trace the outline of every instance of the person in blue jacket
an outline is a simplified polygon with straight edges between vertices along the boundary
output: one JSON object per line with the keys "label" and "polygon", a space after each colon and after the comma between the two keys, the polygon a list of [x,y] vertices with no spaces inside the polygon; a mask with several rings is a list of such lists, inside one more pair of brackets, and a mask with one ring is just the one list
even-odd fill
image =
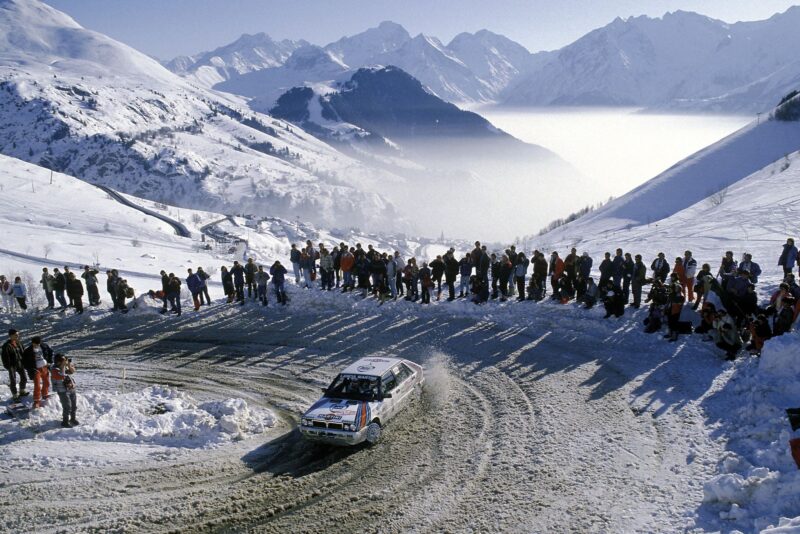
{"label": "person in blue jacket", "polygon": [[783,249],[778,261],[778,265],[783,267],[784,277],[792,272],[798,258],[798,250],[793,239],[788,237],[786,244],[783,245]]}
{"label": "person in blue jacket", "polygon": [[276,261],[270,268],[270,274],[272,277],[272,284],[274,285],[278,303],[286,306],[287,300],[285,289],[285,276],[287,272],[286,268],[278,261]]}
{"label": "person in blue jacket", "polygon": [[195,311],[198,311],[200,307],[200,294],[202,290],[203,280],[199,277],[197,273],[193,273],[192,269],[188,269],[188,276],[186,279],[186,283],[189,290],[192,296]]}

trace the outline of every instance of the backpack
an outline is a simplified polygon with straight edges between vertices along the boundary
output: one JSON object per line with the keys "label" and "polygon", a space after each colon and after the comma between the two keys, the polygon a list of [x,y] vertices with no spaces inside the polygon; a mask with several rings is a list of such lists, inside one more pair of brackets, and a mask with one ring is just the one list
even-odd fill
{"label": "backpack", "polygon": [[434,287],[434,284],[429,274],[425,274],[424,276],[423,274],[422,281],[423,287],[429,288]]}

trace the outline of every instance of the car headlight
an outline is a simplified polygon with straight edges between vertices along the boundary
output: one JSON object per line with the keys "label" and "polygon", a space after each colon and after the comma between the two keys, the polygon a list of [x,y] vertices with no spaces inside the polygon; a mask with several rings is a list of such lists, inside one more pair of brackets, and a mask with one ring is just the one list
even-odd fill
{"label": "car headlight", "polygon": [[301,425],[306,426],[311,426],[312,422],[311,419],[303,417],[302,419],[301,417]]}

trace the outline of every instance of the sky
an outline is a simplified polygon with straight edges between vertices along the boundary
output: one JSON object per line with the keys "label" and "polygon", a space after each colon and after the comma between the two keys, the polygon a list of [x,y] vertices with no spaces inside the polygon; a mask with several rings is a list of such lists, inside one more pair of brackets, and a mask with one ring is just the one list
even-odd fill
{"label": "sky", "polygon": [[799,0],[298,0],[46,0],[48,4],[70,15],[83,26],[106,34],[156,58],[169,59],[179,55],[190,55],[230,43],[244,33],[265,32],[274,38],[304,39],[315,44],[324,45],[346,35],[356,34],[387,19],[402,24],[413,35],[420,33],[436,36],[446,43],[460,32],[488,29],[517,41],[533,52],[561,48],[593,29],[606,25],[618,16],[623,18],[640,15],[657,16],[676,10],[693,11],[728,22],[765,19],[775,13],[784,11]]}

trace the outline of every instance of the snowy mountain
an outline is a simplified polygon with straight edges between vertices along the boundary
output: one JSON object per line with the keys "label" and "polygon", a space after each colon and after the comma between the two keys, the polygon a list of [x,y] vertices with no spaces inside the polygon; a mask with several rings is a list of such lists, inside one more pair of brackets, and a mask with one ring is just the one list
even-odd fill
{"label": "snowy mountain", "polygon": [[200,53],[193,56],[181,56],[164,63],[165,67],[177,74],[191,79],[206,87],[210,87],[217,83],[230,79],[232,76],[244,74],[254,71],[283,65],[294,51],[309,44],[302,40],[296,41],[285,39],[277,42],[265,33],[258,33],[254,35],[245,34],[235,41],[229,44],[210,51]]}
{"label": "snowy mountain", "polygon": [[[248,70],[240,69],[236,75],[229,69],[225,70],[226,81],[220,79],[214,88],[248,97],[258,97],[261,107],[272,107],[277,97],[291,87],[301,85],[313,86],[330,82],[342,70],[353,72],[359,68],[378,66],[397,66],[410,73],[440,98],[453,102],[487,102],[496,99],[499,93],[522,71],[528,68],[533,56],[522,46],[504,37],[485,30],[473,34],[461,33],[447,47],[435,37],[420,34],[412,38],[401,25],[386,21],[373,28],[352,36],[346,36],[324,47],[326,58],[317,47],[309,48],[308,43],[289,41],[305,56],[315,56],[313,64],[293,65],[291,57],[254,69],[253,61],[247,62]],[[198,70],[194,67],[197,55],[192,58],[180,57],[167,64],[172,71],[184,76],[203,77],[203,82],[210,86],[216,78],[206,75],[211,66]],[[219,50],[241,51],[240,41],[251,36],[244,36],[240,40]],[[216,55],[226,57],[222,52],[215,51],[202,56]],[[215,61],[225,66],[232,60],[221,61],[218,56]]]}
{"label": "snowy mountain", "polygon": [[308,45],[295,50],[280,67],[258,70],[238,76],[216,85],[215,89],[251,98],[251,107],[256,110],[265,111],[272,107],[279,96],[291,88],[308,84],[325,87],[339,80],[348,78],[353,71],[330,51],[314,45]]}
{"label": "snowy mountain", "polygon": [[481,93],[493,99],[523,71],[528,68],[533,57],[527,49],[504,36],[485,30],[481,30],[473,34],[465,33],[458,34],[446,47],[487,86],[488,91],[484,90]]}
{"label": "snowy mountain", "polygon": [[370,65],[375,57],[384,54],[393,52],[408,42],[412,38],[403,26],[389,21],[385,21],[374,27],[353,36],[343,37],[337,41],[327,45],[325,49],[330,52],[343,63],[355,68]]}
{"label": "snowy mountain", "polygon": [[379,194],[382,184],[400,179],[383,171],[367,167],[287,123],[249,111],[240,100],[201,89],[166,70],[154,60],[101,34],[83,29],[70,18],[44,4],[31,0],[2,0],[0,10],[0,152],[140,196],[181,206],[302,218],[335,226],[403,226],[390,202]]}
{"label": "snowy mountain", "polygon": [[[511,137],[495,128],[486,120],[475,113],[464,111],[428,92],[419,81],[399,68],[391,67],[360,69],[347,81],[339,85],[336,91],[318,95],[310,88],[297,88],[278,99],[278,105],[269,110],[270,115],[300,124],[310,131],[318,131],[327,122],[343,122],[355,125],[367,132],[399,143],[416,138],[476,138]],[[311,120],[311,106],[317,104],[311,101],[316,97],[319,101],[322,121],[315,123]]]}
{"label": "snowy mountain", "polygon": [[651,107],[759,111],[773,107],[800,74],[795,52],[800,46],[800,35],[796,30],[800,23],[800,7],[794,7],[765,21],[727,23],[694,13],[679,11],[656,18],[641,16],[624,20],[619,18],[558,51],[542,65],[534,66],[505,89],[501,98],[510,105],[638,105]]}

